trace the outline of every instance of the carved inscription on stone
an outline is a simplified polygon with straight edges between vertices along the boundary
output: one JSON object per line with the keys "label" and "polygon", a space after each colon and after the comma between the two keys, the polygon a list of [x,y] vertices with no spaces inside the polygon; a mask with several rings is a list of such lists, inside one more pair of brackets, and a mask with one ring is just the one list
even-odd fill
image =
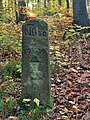
{"label": "carved inscription on stone", "polygon": [[24,33],[23,34],[27,36],[27,35],[32,36],[37,36],[42,37],[47,36],[47,32],[46,31],[41,29],[40,31],[40,27],[38,28],[37,26],[33,27],[31,27],[35,25],[33,24],[28,24],[26,28],[24,28]]}

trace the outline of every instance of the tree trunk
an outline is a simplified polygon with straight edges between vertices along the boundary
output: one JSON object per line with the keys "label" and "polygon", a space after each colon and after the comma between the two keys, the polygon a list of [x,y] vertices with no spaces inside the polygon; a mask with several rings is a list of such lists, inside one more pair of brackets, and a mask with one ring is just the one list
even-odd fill
{"label": "tree trunk", "polygon": [[2,11],[3,7],[2,0],[0,0],[0,20],[2,16]]}
{"label": "tree trunk", "polygon": [[16,21],[17,25],[18,24],[19,18],[19,12],[17,12],[17,6],[18,8],[16,0],[14,1],[15,9]]}
{"label": "tree trunk", "polygon": [[87,6],[87,0],[73,0],[73,12],[74,22],[79,25],[84,26],[88,26],[89,24],[89,20]]}
{"label": "tree trunk", "polygon": [[25,14],[24,12],[26,8],[24,7],[26,7],[26,3],[25,0],[19,0],[18,3],[19,13],[18,17],[19,15],[18,20],[20,21],[24,20]]}
{"label": "tree trunk", "polygon": [[70,0],[66,0],[67,7],[68,11],[70,7]]}
{"label": "tree trunk", "polygon": [[46,0],[44,0],[44,8],[46,8]]}

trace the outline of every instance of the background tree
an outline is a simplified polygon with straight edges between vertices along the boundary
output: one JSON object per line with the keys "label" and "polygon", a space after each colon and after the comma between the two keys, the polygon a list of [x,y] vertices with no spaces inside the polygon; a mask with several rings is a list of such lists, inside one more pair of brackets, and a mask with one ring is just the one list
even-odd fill
{"label": "background tree", "polygon": [[46,0],[44,0],[44,8],[46,8]]}
{"label": "background tree", "polygon": [[89,24],[89,20],[87,6],[87,0],[73,0],[73,15],[75,23],[82,26],[88,26]]}
{"label": "background tree", "polygon": [[69,11],[70,5],[70,0],[66,0],[67,10],[68,11]]}
{"label": "background tree", "polygon": [[19,8],[18,14],[19,12],[18,17],[18,21],[20,21],[24,20],[25,13],[26,11],[25,12],[26,8],[26,4],[25,0],[19,0],[18,3],[18,10]]}
{"label": "background tree", "polygon": [[0,0],[0,19],[1,19],[3,6],[2,1],[3,0]]}

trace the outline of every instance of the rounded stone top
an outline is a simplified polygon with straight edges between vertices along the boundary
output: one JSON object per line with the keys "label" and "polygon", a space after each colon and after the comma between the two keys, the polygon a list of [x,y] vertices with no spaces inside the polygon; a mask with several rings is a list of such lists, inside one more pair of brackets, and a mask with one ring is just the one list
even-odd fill
{"label": "rounded stone top", "polygon": [[48,25],[47,22],[43,21],[45,20],[34,18],[27,20],[23,25],[36,24],[43,26],[41,25],[46,26]]}

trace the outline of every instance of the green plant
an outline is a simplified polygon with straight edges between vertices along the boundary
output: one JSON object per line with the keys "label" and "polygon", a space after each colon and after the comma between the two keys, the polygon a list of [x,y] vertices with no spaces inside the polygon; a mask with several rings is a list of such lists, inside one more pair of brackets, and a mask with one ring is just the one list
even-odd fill
{"label": "green plant", "polygon": [[3,71],[3,75],[6,76],[10,76],[14,78],[15,78],[19,77],[20,79],[22,71],[21,68],[21,62],[17,61],[18,60],[11,59],[6,66]]}
{"label": "green plant", "polygon": [[64,35],[63,34],[63,39],[65,42],[63,43],[69,43],[66,41],[70,41],[78,38],[82,39],[86,38],[86,39],[90,37],[90,32],[89,34],[90,30],[90,27],[89,26],[85,27],[80,26],[76,25],[72,26],[66,29]]}
{"label": "green plant", "polygon": [[11,111],[15,111],[16,107],[16,100],[12,97],[11,97],[7,100],[6,98],[6,100],[2,98],[0,98],[0,111],[2,114],[2,119],[4,119],[8,116],[14,115],[14,112]]}
{"label": "green plant", "polygon": [[35,100],[27,99],[23,98],[25,99],[20,99],[19,102],[20,107],[19,105],[18,119],[23,120],[25,119],[23,118],[27,118],[27,120],[40,120],[40,119],[42,116],[42,114],[46,114],[50,112],[52,108],[52,100],[48,100],[47,102],[43,103],[39,100],[37,98],[33,99]]}

